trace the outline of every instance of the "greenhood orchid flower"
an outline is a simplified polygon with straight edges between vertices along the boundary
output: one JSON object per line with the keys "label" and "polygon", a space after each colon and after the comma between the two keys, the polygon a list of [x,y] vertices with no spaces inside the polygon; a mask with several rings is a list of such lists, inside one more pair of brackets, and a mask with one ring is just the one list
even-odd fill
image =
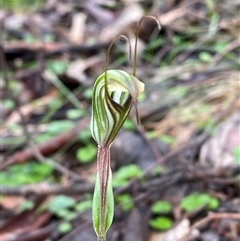
{"label": "greenhood orchid flower", "polygon": [[91,122],[90,126],[93,137],[99,146],[110,146],[110,145],[121,127],[128,115],[130,111],[132,104],[136,104],[136,98],[143,92],[144,88],[144,84],[134,76],[129,74],[124,71],[120,70],[108,70],[108,71],[99,76],[95,83],[93,91],[92,110],[92,115]]}
{"label": "greenhood orchid flower", "polygon": [[[136,69],[136,60],[137,38],[142,20],[141,19],[137,32],[135,45],[134,62],[133,73],[130,74],[122,70],[115,69],[111,70],[107,70],[108,64],[109,54],[113,41],[108,50],[105,72],[98,77],[93,87],[92,110],[92,115],[90,123],[90,127],[93,138],[98,143],[97,168],[97,174],[95,187],[93,197],[92,215],[93,219],[93,226],[98,237],[98,241],[106,241],[106,234],[112,222],[114,213],[114,199],[112,187],[112,177],[110,165],[110,147],[113,141],[130,112],[132,105],[135,105],[137,119],[138,121],[138,116],[136,104],[137,102],[137,98],[144,90],[144,85],[140,80],[135,77]],[[128,40],[125,36],[120,36],[127,40]],[[156,19],[150,16],[150,18]]]}
{"label": "greenhood orchid flower", "polygon": [[114,139],[127,117],[133,104],[136,104],[136,100],[139,94],[143,92],[144,88],[144,84],[134,76],[127,73],[121,70],[109,70],[99,76],[94,85],[93,91],[92,110],[92,116],[90,126],[92,135],[98,145],[97,170],[97,176],[93,199],[93,221],[95,230],[100,240],[105,240],[106,233],[112,222],[114,211],[113,190],[112,192],[110,161],[110,146]]}

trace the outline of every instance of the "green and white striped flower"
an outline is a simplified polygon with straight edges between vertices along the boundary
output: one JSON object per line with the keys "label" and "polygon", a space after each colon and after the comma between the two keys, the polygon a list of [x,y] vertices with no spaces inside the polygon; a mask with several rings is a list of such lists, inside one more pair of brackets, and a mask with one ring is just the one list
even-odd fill
{"label": "green and white striped flower", "polygon": [[110,145],[130,112],[131,106],[136,103],[136,99],[140,93],[142,93],[144,89],[144,84],[134,76],[122,70],[108,70],[108,71],[99,76],[95,83],[93,91],[92,110],[92,115],[91,122],[90,126],[93,137],[99,146],[103,146]]}
{"label": "green and white striped flower", "polygon": [[133,104],[136,104],[136,100],[138,96],[144,89],[144,84],[136,78],[136,77],[121,70],[109,70],[99,76],[94,85],[92,104],[92,116],[90,126],[92,135],[98,145],[97,168],[97,174],[95,188],[93,198],[93,205],[92,209],[93,221],[93,225],[99,241],[105,241],[107,231],[112,223],[114,211],[114,199],[113,195],[110,162],[110,146],[114,139],[127,117]]}

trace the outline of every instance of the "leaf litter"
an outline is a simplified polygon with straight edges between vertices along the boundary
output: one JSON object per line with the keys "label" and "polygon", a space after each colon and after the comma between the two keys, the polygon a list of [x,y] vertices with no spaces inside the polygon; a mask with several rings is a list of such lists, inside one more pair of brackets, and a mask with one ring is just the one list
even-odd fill
{"label": "leaf litter", "polygon": [[[84,202],[92,195],[96,162],[85,163],[77,159],[76,153],[88,144],[93,145],[93,140],[82,141],[78,136],[87,130],[90,116],[91,90],[94,80],[104,68],[106,49],[115,36],[125,33],[130,39],[134,36],[137,22],[144,15],[153,15],[159,19],[162,29],[160,33],[155,33],[156,26],[149,20],[144,23],[140,31],[141,50],[138,54],[137,69],[138,77],[146,84],[146,91],[139,103],[139,114],[143,128],[142,133],[134,122],[131,130],[123,128],[112,147],[112,167],[114,176],[128,165],[138,166],[140,175],[131,177],[123,182],[128,186],[115,188],[116,201],[120,195],[129,195],[132,209],[124,212],[124,203],[117,204],[113,226],[109,230],[108,240],[141,240],[145,241],[188,240],[206,241],[210,238],[233,240],[237,240],[239,236],[239,165],[237,161],[237,149],[240,145],[239,138],[239,42],[238,1],[184,1],[90,1],[86,3],[73,0],[68,2],[49,0],[44,3],[28,6],[27,1],[15,1],[12,5],[5,2],[1,10],[4,32],[2,47],[3,56],[6,61],[3,77],[2,109],[1,144],[2,172],[10,171],[10,166],[41,160],[53,166],[52,177],[44,183],[11,186],[5,185],[1,187],[2,228],[1,237],[3,241],[12,240],[50,240],[54,241],[79,240],[95,240],[91,224],[91,215],[89,211],[77,212],[72,205],[68,211],[75,212],[76,216],[67,223],[68,233],[61,233],[57,228],[62,219],[50,213],[35,212],[40,203],[48,203],[40,194],[40,187],[47,196],[67,195],[75,201]],[[195,192],[210,195],[218,200],[219,204],[212,215],[204,206],[190,214],[181,209],[181,200]],[[149,221],[160,217],[151,213],[151,205],[161,200],[169,202],[173,208],[172,213],[165,215],[173,224],[169,230],[159,232],[149,226]],[[131,67],[120,42],[112,51],[110,58],[110,68],[119,68],[128,71]],[[31,201],[34,206],[18,214],[19,207],[23,204],[24,200]],[[80,109],[84,113],[75,118],[68,118],[67,111]],[[43,143],[35,143],[36,148],[40,153],[32,151],[28,141],[42,139]],[[48,127],[59,122],[58,133],[48,133]],[[68,119],[72,124],[69,130],[62,128],[60,122]],[[55,82],[50,79],[49,70],[54,73]],[[6,203],[9,197],[12,203],[10,207]],[[205,137],[204,141],[199,141],[199,137]],[[10,229],[8,223],[15,223]],[[121,175],[129,176],[127,171]],[[26,129],[30,136],[26,137]],[[33,217],[34,221],[29,225]]]}

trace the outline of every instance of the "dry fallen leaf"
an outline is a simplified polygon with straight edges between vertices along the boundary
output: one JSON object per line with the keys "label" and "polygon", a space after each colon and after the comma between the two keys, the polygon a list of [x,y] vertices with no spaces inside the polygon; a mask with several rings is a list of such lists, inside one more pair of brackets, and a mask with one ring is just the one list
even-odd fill
{"label": "dry fallen leaf", "polygon": [[107,43],[111,41],[115,37],[123,33],[124,29],[134,22],[138,22],[144,15],[144,12],[142,8],[137,4],[133,3],[133,4],[128,5],[121,13],[113,23],[104,28],[100,35],[99,40],[101,42]]}
{"label": "dry fallen leaf", "polygon": [[[190,221],[186,219],[185,219],[181,221],[175,228],[171,229],[165,233],[153,233],[150,238],[149,241],[173,241],[173,240],[177,241],[184,237],[188,232],[190,228]],[[192,231],[191,236],[192,237],[196,237],[199,235],[199,231],[195,229],[195,230]]]}
{"label": "dry fallen leaf", "polygon": [[86,24],[86,19],[87,17],[85,13],[76,13],[78,14],[74,14],[72,21],[72,25],[70,30],[69,37],[72,42],[76,44],[82,44],[84,41],[84,36]]}
{"label": "dry fallen leaf", "polygon": [[5,196],[1,199],[0,200],[0,205],[7,209],[12,210],[14,210],[26,201],[27,200],[23,197],[19,196]]}

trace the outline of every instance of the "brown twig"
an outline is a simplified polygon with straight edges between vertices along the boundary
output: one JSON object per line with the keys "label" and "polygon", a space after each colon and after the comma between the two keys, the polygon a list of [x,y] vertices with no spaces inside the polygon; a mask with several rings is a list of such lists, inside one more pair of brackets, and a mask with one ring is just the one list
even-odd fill
{"label": "brown twig", "polygon": [[[38,159],[41,154],[43,157],[51,154],[58,150],[68,142],[68,141],[73,140],[77,137],[78,130],[84,129],[88,124],[89,122],[89,118],[84,118],[86,119],[81,120],[73,129],[64,133],[58,135],[41,144],[35,145],[36,148],[40,154],[40,155],[38,153]],[[32,148],[26,148],[26,149],[16,152],[7,159],[2,165],[0,169],[4,169],[9,166],[13,164],[20,163],[22,163],[31,159],[34,158],[33,151],[32,153]]]}
{"label": "brown twig", "polygon": [[25,60],[29,60],[37,58],[37,54],[40,50],[43,51],[43,56],[46,57],[65,53],[66,51],[73,52],[87,53],[91,52],[95,52],[108,47],[108,43],[102,43],[95,45],[90,46],[84,45],[68,45],[60,43],[41,43],[41,42],[33,44],[27,44],[23,42],[19,41],[19,42],[12,44],[6,44],[2,45],[3,51],[5,55],[7,60],[11,60],[17,58],[21,58]]}
{"label": "brown twig", "polygon": [[[144,191],[148,191],[146,195],[157,190],[163,190],[175,184],[183,183],[196,182],[200,181],[205,183],[209,182],[218,184],[222,185],[237,184],[238,182],[236,178],[233,178],[240,173],[240,167],[236,166],[236,167],[228,170],[225,169],[216,171],[212,170],[209,171],[209,168],[199,168],[195,171],[191,171],[191,172],[187,169],[176,171],[169,173],[164,174],[160,177],[153,178],[152,180],[146,181],[140,184],[140,190]],[[0,193],[4,195],[18,195],[25,196],[33,193],[36,194],[43,194],[47,195],[52,194],[61,194],[59,193],[70,194],[92,192],[94,187],[93,183],[80,183],[76,182],[69,186],[65,186],[61,184],[51,184],[46,182],[36,183],[38,184],[20,186],[16,187],[5,186],[1,186]]]}
{"label": "brown twig", "polygon": [[30,194],[44,195],[57,194],[84,194],[88,192],[92,192],[94,187],[95,186],[91,183],[76,183],[70,186],[65,186],[61,184],[51,184],[46,182],[43,182],[34,184],[27,185],[14,187],[6,186],[1,186],[0,193],[6,195],[17,195],[26,196]]}
{"label": "brown twig", "polygon": [[200,220],[193,225],[191,227],[185,235],[179,240],[177,241],[187,241],[187,240],[189,236],[193,230],[199,228],[204,225],[205,225],[209,222],[213,220],[226,219],[235,219],[240,220],[240,213],[209,213],[208,216]]}
{"label": "brown twig", "polygon": [[228,44],[226,48],[225,48],[219,53],[214,56],[211,62],[211,66],[210,64],[211,68],[212,66],[216,66],[218,63],[224,56],[225,55],[230,52],[236,48],[238,48],[240,46],[240,42],[239,39],[237,39]]}

